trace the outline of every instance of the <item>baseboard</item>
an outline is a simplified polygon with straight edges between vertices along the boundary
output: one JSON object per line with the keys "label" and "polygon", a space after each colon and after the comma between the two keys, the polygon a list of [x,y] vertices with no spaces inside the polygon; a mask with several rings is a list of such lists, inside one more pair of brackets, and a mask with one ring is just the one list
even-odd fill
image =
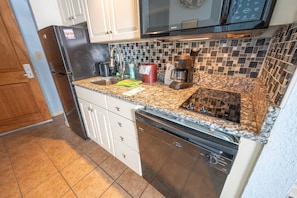
{"label": "baseboard", "polygon": [[54,117],[64,114],[64,111],[60,110],[60,111],[53,112],[52,117]]}

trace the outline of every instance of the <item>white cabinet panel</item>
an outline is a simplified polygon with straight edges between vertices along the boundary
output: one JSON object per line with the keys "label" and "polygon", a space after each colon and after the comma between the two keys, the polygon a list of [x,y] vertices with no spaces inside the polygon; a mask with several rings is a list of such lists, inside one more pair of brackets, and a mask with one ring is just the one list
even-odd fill
{"label": "white cabinet panel", "polygon": [[139,14],[139,10],[138,1],[136,0],[85,0],[85,5],[87,16],[87,20],[90,38],[91,42],[104,42],[109,41],[120,40],[135,39],[140,38]]}
{"label": "white cabinet panel", "polygon": [[90,90],[86,88],[75,86],[81,112],[88,136],[105,149],[115,156],[138,174],[141,175],[141,168],[137,133],[134,114],[136,107],[136,105],[125,101]]}
{"label": "white cabinet panel", "polygon": [[107,110],[102,108],[95,105],[91,105],[91,110],[93,117],[95,128],[95,132],[99,137],[97,138],[98,142],[96,142],[108,151],[113,154],[115,152],[113,151],[112,136],[110,130],[109,119]]}
{"label": "white cabinet panel", "polygon": [[104,0],[86,0],[85,7],[86,5],[87,15],[87,19],[89,34],[91,42],[107,41],[111,39],[110,37],[109,30],[110,32],[109,25],[109,19],[108,10],[106,7],[106,3],[105,5]]}
{"label": "white cabinet panel", "polygon": [[115,154],[117,158],[133,170],[140,175],[142,175],[141,169],[140,154],[135,151],[121,143],[116,140],[114,140],[115,142]]}
{"label": "white cabinet panel", "polygon": [[86,101],[82,100],[79,98],[78,97],[78,101],[82,116],[83,122],[84,120],[85,127],[87,134],[88,137],[93,140],[97,143],[98,141],[98,137],[95,132],[94,128],[95,128],[92,117],[92,112],[91,114],[89,103]]}
{"label": "white cabinet panel", "polygon": [[72,13],[74,17],[74,24],[80,24],[78,23],[86,22],[86,18],[84,9],[84,5],[82,0],[70,0],[70,1],[72,4]]}
{"label": "white cabinet panel", "polygon": [[135,117],[134,112],[135,114],[136,105],[107,95],[107,104],[109,112],[109,116],[110,120],[115,152],[116,157],[128,166],[133,170],[140,175],[142,174],[141,171],[140,156],[139,151],[137,131],[136,130]]}
{"label": "white cabinet panel", "polygon": [[135,122],[133,122],[111,112],[109,112],[110,120],[112,120],[111,125],[112,132],[113,136],[113,138],[124,144],[137,152],[139,152],[138,142],[137,140],[136,131],[136,127]]}
{"label": "white cabinet panel", "polygon": [[111,0],[110,3],[109,7],[111,31],[112,31],[112,40],[131,39],[139,38],[140,36],[139,25],[139,8],[138,1],[136,0]]}
{"label": "white cabinet panel", "polygon": [[95,142],[114,155],[113,139],[112,136],[109,118],[108,111],[106,108],[106,96],[97,92],[86,89],[81,87],[75,86],[76,93],[78,98],[79,105],[85,126],[87,133],[88,137],[95,141]]}
{"label": "white cabinet panel", "polygon": [[69,26],[81,23],[86,21],[85,13],[82,0],[58,0],[59,9],[60,11],[63,25],[68,26]]}
{"label": "white cabinet panel", "polygon": [[107,102],[108,110],[113,112],[126,118],[130,120],[135,121],[135,109],[136,105],[122,100],[117,99],[113,97],[107,96],[106,101],[107,99]]}
{"label": "white cabinet panel", "polygon": [[76,86],[75,85],[75,89],[78,97],[103,108],[107,109],[106,99],[106,95],[84,88]]}
{"label": "white cabinet panel", "polygon": [[111,120],[115,121],[113,122],[111,122],[111,124],[115,130],[120,131],[125,131],[125,133],[129,136],[136,138],[137,137],[136,130],[135,131],[136,127],[135,122],[128,119],[124,117],[120,116],[117,114],[110,112],[109,115]]}

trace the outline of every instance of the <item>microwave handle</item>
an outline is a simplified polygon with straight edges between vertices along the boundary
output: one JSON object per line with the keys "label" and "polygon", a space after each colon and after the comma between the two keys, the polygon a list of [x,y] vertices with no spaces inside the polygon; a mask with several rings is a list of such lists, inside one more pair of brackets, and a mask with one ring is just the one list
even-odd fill
{"label": "microwave handle", "polygon": [[228,16],[230,8],[231,0],[223,0],[222,12],[221,17],[221,24],[225,24],[227,21]]}

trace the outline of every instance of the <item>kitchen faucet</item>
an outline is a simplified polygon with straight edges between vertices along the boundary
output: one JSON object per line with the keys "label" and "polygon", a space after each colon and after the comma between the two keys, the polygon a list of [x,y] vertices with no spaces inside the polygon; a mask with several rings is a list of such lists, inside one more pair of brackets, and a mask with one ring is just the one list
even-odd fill
{"label": "kitchen faucet", "polygon": [[122,55],[120,49],[116,46],[115,46],[111,48],[110,53],[110,67],[114,67],[115,66],[114,53],[116,50],[117,54],[117,58],[119,62],[120,66],[120,71],[121,79],[124,79],[124,76],[125,68],[122,62]]}

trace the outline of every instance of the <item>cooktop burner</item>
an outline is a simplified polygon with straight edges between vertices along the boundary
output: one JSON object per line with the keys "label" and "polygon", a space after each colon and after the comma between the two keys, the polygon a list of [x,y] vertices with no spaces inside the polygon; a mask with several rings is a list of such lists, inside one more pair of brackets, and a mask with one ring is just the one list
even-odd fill
{"label": "cooktop burner", "polygon": [[180,108],[184,108],[188,110],[207,115],[219,118],[238,123],[240,123],[240,105],[241,97],[239,93],[229,92],[223,91],[204,88],[199,88],[196,92],[181,105]]}

